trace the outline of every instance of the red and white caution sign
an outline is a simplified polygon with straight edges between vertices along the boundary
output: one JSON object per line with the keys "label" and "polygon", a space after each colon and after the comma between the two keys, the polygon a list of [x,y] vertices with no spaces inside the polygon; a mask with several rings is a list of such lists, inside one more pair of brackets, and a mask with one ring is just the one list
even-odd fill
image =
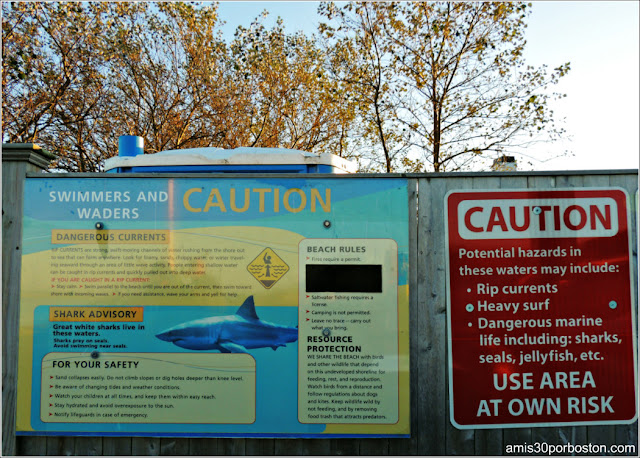
{"label": "red and white caution sign", "polygon": [[630,238],[627,195],[622,189],[573,189],[569,190],[523,191],[451,192],[446,199],[448,282],[448,313],[451,420],[457,428],[480,428],[591,424],[618,424],[634,422],[636,415],[636,341],[630,259]]}

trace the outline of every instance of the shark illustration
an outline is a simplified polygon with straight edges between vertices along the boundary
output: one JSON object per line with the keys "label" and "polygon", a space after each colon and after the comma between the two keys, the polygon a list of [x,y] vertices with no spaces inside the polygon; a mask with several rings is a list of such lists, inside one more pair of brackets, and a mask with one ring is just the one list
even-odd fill
{"label": "shark illustration", "polygon": [[239,308],[235,315],[220,316],[194,320],[171,327],[156,335],[160,340],[170,342],[182,348],[193,350],[217,350],[223,353],[246,353],[248,349],[271,347],[274,351],[279,347],[283,347],[288,343],[296,342],[298,338],[298,331],[297,327],[284,326],[260,320],[256,313],[253,296],[249,296]]}

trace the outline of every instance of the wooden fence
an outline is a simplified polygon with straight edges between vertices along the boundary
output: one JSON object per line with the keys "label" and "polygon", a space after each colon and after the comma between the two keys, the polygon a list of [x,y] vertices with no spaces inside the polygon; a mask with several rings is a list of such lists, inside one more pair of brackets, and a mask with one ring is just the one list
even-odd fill
{"label": "wooden fence", "polygon": [[[19,294],[21,251],[22,186],[27,172],[45,168],[50,156],[33,145],[3,145],[3,455],[504,455],[507,445],[543,443],[552,444],[575,444],[632,445],[638,450],[638,422],[628,425],[459,430],[452,425],[449,418],[446,309],[445,232],[444,198],[448,191],[455,190],[589,188],[624,188],[630,197],[631,214],[633,278],[637,278],[637,203],[638,171],[519,172],[394,175],[408,177],[410,208],[418,208],[410,216],[410,335],[411,439],[276,439],[89,437],[15,437],[15,407]],[[637,285],[634,281],[633,292],[637,300]]]}

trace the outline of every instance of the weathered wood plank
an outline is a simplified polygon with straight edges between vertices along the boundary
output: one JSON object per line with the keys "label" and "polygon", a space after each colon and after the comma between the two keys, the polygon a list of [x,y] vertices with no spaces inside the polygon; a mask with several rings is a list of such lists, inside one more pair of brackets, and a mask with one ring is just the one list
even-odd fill
{"label": "weathered wood plank", "polygon": [[132,455],[132,439],[129,437],[103,437],[103,454],[106,456],[125,456]]}
{"label": "weathered wood plank", "polygon": [[245,439],[245,455],[249,456],[250,455],[266,456],[267,455],[274,455],[275,451],[275,443],[273,439]]}
{"label": "weathered wood plank", "polygon": [[616,445],[622,445],[630,447],[625,451],[627,452],[621,454],[625,456],[638,456],[638,420],[632,424],[628,425],[620,425],[615,427],[616,431]]}
{"label": "weathered wood plank", "polygon": [[447,181],[440,179],[423,179],[419,181],[418,246],[419,259],[417,264],[418,278],[418,317],[417,368],[417,383],[418,412],[417,427],[419,436],[417,454],[422,455],[443,455],[447,453],[445,437],[450,425],[448,415],[448,385],[446,318],[446,281],[444,246],[444,197],[447,191]]}
{"label": "weathered wood plank", "polygon": [[[331,445],[330,440],[324,439],[295,439],[296,444],[295,447],[291,446],[286,450],[291,451],[299,449],[300,451],[300,455],[306,456],[323,455],[325,456],[330,455],[330,450]],[[278,447],[277,451],[280,449]]]}
{"label": "weathered wood plank", "polygon": [[226,438],[218,439],[218,451],[220,455],[245,455],[245,439]]}
{"label": "weathered wood plank", "polygon": [[358,455],[363,456],[386,456],[390,455],[389,448],[389,439],[361,439],[357,441],[359,442],[358,451]]}
{"label": "weathered wood plank", "polygon": [[188,455],[189,451],[189,439],[185,438],[162,438],[160,441],[160,455],[168,455],[172,456],[179,455]]}
{"label": "weathered wood plank", "polygon": [[475,434],[476,430],[469,429],[463,430],[455,428],[450,422],[450,416],[451,412],[450,409],[447,413],[447,419],[448,423],[445,441],[446,442],[447,454],[470,456],[475,454]]}
{"label": "weathered wood plank", "polygon": [[46,455],[63,456],[70,456],[75,455],[75,442],[74,437],[48,437],[47,442]]}
{"label": "weathered wood plank", "polygon": [[438,393],[435,385],[437,381],[429,376],[429,370],[437,363],[437,352],[434,348],[434,334],[436,326],[431,321],[427,305],[428,287],[427,273],[429,267],[426,262],[420,262],[431,254],[427,244],[432,228],[429,202],[437,193],[432,189],[434,180],[422,179],[418,183],[419,194],[418,209],[418,228],[417,237],[418,261],[415,268],[417,272],[417,310],[412,311],[411,316],[416,319],[414,325],[416,338],[411,344],[412,351],[411,356],[416,361],[411,365],[414,372],[412,379],[415,384],[416,401],[411,404],[417,415],[415,430],[411,433],[417,440],[417,454],[422,455],[444,454],[444,446],[440,446],[441,453],[436,452],[436,437],[441,433],[444,438],[444,424],[439,413],[444,413],[442,407],[438,405]]}
{"label": "weathered wood plank", "polygon": [[147,456],[159,456],[160,452],[160,438],[144,437],[133,437],[132,440],[132,455],[138,456],[142,455]]}
{"label": "weathered wood plank", "polygon": [[337,456],[354,456],[358,455],[358,445],[357,440],[349,439],[330,439],[330,455]]}
{"label": "weathered wood plank", "polygon": [[303,455],[303,444],[307,441],[300,439],[278,439],[274,441],[274,455],[296,456]]}
{"label": "weathered wood plank", "polygon": [[527,188],[535,190],[543,190],[552,189],[556,188],[556,182],[557,176],[553,175],[551,176],[527,176]]}
{"label": "weathered wood plank", "polygon": [[[2,317],[2,456],[15,455],[17,450],[16,429],[16,419],[18,336],[22,243],[23,190],[26,173],[40,171],[47,168],[49,161],[55,157],[33,144],[3,144],[2,149]],[[45,452],[42,441],[35,438],[23,437],[21,447],[26,450]],[[33,444],[27,443],[33,440]]]}
{"label": "weathered wood plank", "polygon": [[103,455],[103,446],[102,437],[92,437],[85,436],[81,437],[75,437],[75,450],[74,454],[84,456],[98,456]]}
{"label": "weathered wood plank", "polygon": [[499,178],[499,188],[502,190],[512,190],[527,189],[527,177],[523,176],[503,176]]}
{"label": "weathered wood plank", "polygon": [[189,455],[194,456],[214,456],[219,455],[218,450],[218,439],[214,438],[194,438],[189,440]]}
{"label": "weathered wood plank", "polygon": [[[446,286],[446,278],[448,274],[446,270],[446,252],[448,248],[445,237],[446,235],[445,194],[451,190],[469,190],[474,189],[474,178],[470,177],[445,180],[438,202],[441,208],[434,222],[440,234],[433,242],[437,244],[438,251],[434,260],[428,260],[435,263],[434,269],[437,274],[433,280],[434,285],[438,285],[438,295],[442,295],[441,302],[445,312],[448,292]],[[464,455],[473,455],[475,446],[475,430],[461,430],[452,425],[451,419],[452,411],[450,406],[452,393],[448,389],[450,381],[449,364],[449,342],[450,338],[447,323],[448,317],[445,316],[443,327],[443,340],[445,344],[443,348],[445,365],[445,397],[447,405],[445,428],[445,442],[447,454]],[[487,188],[486,183],[478,185],[482,188]],[[438,264],[443,267],[440,269],[435,268]]]}
{"label": "weathered wood plank", "polygon": [[596,175],[590,176],[579,176],[565,177],[566,181],[572,183],[580,183],[580,186],[588,188],[599,188],[601,187],[608,188],[613,186],[610,181],[610,177],[606,175]]}
{"label": "weathered wood plank", "polygon": [[47,445],[47,437],[31,436],[18,436],[16,442],[17,446],[16,448],[15,455],[35,456],[42,456],[46,455]]}
{"label": "weathered wood plank", "polygon": [[503,450],[501,454],[507,454],[508,447],[518,445],[532,444],[532,428],[505,428],[503,434]]}
{"label": "weathered wood plank", "polygon": [[23,199],[22,192],[26,168],[26,164],[22,162],[3,162],[2,177],[3,206],[2,211],[2,231],[3,235],[2,246],[2,337],[3,341],[2,350],[2,400],[3,432],[2,437],[3,455],[14,455],[16,450],[15,422],[16,404],[18,337],[19,304],[22,234],[22,219]]}

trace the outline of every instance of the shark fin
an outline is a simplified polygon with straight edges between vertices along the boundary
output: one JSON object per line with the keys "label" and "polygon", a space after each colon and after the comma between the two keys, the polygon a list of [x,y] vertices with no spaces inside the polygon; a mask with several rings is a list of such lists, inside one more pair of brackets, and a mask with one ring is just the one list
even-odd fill
{"label": "shark fin", "polygon": [[281,347],[285,347],[285,345],[283,344],[277,344],[279,345],[274,345],[270,347],[275,351],[277,350],[277,348]]}
{"label": "shark fin", "polygon": [[247,319],[253,319],[257,320],[259,319],[257,315],[255,310],[255,306],[253,296],[249,296],[239,308],[235,314]]}
{"label": "shark fin", "polygon": [[243,346],[229,341],[227,342],[218,342],[218,346],[221,347],[221,352],[224,353],[247,353],[247,349]]}

